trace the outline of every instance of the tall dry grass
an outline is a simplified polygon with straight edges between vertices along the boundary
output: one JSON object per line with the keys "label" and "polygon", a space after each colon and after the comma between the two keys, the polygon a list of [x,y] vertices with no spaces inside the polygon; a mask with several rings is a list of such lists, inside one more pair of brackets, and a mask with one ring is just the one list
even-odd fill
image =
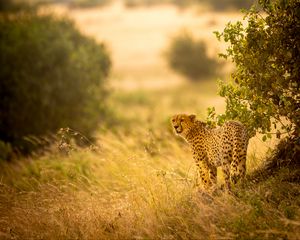
{"label": "tall dry grass", "polygon": [[299,204],[299,186],[274,179],[267,183],[255,185],[250,183],[245,187],[236,187],[232,195],[221,192],[213,196],[202,192],[195,188],[195,169],[189,160],[186,147],[179,142],[163,142],[165,150],[160,150],[159,139],[149,140],[147,131],[139,131],[138,136],[118,135],[107,135],[101,139],[101,150],[97,153],[81,149],[72,152],[66,157],[54,152],[49,153],[42,157],[18,164],[2,166],[3,171],[0,197],[1,215],[1,238],[7,239],[166,239],[296,239],[299,232]]}
{"label": "tall dry grass", "polygon": [[[272,178],[265,182],[255,183],[247,182],[234,188],[232,195],[221,191],[211,195],[200,191],[196,186],[197,174],[187,144],[174,136],[168,122],[169,115],[173,112],[184,110],[191,111],[190,101],[202,102],[202,107],[214,100],[208,92],[212,90],[213,83],[205,83],[208,85],[187,85],[178,89],[166,90],[162,96],[160,91],[146,92],[122,92],[111,96],[111,103],[115,108],[115,114],[118,121],[112,126],[108,126],[99,132],[96,150],[75,148],[70,150],[68,154],[60,152],[56,144],[41,156],[32,157],[15,163],[1,163],[0,210],[0,239],[213,239],[297,239],[299,235],[299,184],[281,181],[287,173],[283,171],[278,178]],[[185,98],[179,101],[178,91],[184,93]],[[127,106],[128,111],[119,111]],[[178,101],[174,100],[174,96],[178,96]]]}

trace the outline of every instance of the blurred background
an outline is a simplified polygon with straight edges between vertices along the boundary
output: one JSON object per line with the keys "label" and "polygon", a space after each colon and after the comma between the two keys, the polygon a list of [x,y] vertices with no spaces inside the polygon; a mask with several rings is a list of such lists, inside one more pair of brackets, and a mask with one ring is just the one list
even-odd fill
{"label": "blurred background", "polygon": [[[225,106],[224,99],[218,96],[217,79],[228,80],[233,67],[232,62],[221,60],[217,54],[226,50],[225,42],[219,42],[215,36],[213,31],[222,31],[228,22],[242,19],[241,9],[248,9],[254,2],[250,0],[246,1],[228,0],[224,1],[194,0],[185,1],[175,0],[156,1],[152,0],[69,0],[63,1],[7,0],[1,2],[1,97],[1,118],[0,131],[1,145],[4,150],[3,158],[9,158],[11,152],[29,153],[39,148],[61,129],[70,128],[90,139],[97,139],[101,129],[129,132],[137,127],[145,129],[156,128],[167,129],[171,132],[168,122],[169,117],[178,112],[197,113],[200,119],[205,120],[208,107],[214,107],[217,113],[223,113]],[[267,147],[261,147],[255,153],[266,151]]]}
{"label": "blurred background", "polygon": [[[270,178],[270,182],[257,184],[249,180],[247,191],[242,184],[232,196],[224,192],[212,197],[201,193],[197,185],[198,173],[188,145],[173,133],[169,118],[176,113],[196,113],[199,120],[206,121],[209,115],[224,113],[226,101],[218,94],[218,79],[230,82],[230,74],[234,69],[234,64],[217,56],[228,48],[225,43],[217,40],[214,31],[222,32],[228,22],[244,21],[241,9],[248,9],[254,2],[250,0],[95,0],[0,0],[0,223],[0,239],[200,239],[241,239],[286,239],[296,239],[299,234],[299,221],[293,220],[300,202],[291,203],[290,196],[300,196],[298,188],[284,180]],[[253,172],[261,166],[264,158],[277,139],[262,141],[261,136],[254,136],[250,141],[247,157],[247,173]],[[222,175],[218,175],[218,184],[222,185]],[[277,192],[272,192],[273,185],[278,188]]]}
{"label": "blurred background", "polygon": [[[219,42],[215,36],[214,31],[222,31],[228,22],[242,21],[242,9],[248,9],[254,2],[250,0],[246,1],[228,0],[224,1],[194,0],[185,1],[175,0],[156,1],[152,0],[70,0],[61,1],[7,0],[1,2],[1,90],[0,137],[3,154],[2,158],[11,158],[12,152],[29,153],[52,141],[60,129],[69,128],[93,141],[107,129],[117,132],[129,132],[137,128],[146,129],[158,129],[171,131],[168,120],[173,114],[183,112],[197,114],[200,119],[205,120],[207,116],[207,107],[214,107],[217,113],[224,112],[225,102],[218,94],[217,79],[228,80],[234,67],[233,63],[218,58],[218,53],[224,52],[226,48],[225,42]],[[254,149],[253,154],[263,156],[269,146],[253,140]],[[260,145],[258,150],[255,141]]]}
{"label": "blurred background", "polygon": [[[223,68],[217,65],[218,58],[217,53],[221,51],[223,46],[214,36],[213,31],[222,30],[228,21],[235,21],[241,17],[240,8],[250,6],[252,1],[227,1],[227,5],[223,2],[218,4],[217,1],[100,1],[97,5],[97,1],[71,1],[66,5],[54,5],[55,12],[65,14],[74,20],[81,32],[94,38],[99,42],[104,41],[110,51],[113,64],[111,79],[114,86],[126,88],[141,88],[145,87],[156,88],[176,86],[187,79],[202,80],[214,77],[218,74],[224,73]],[[75,6],[88,6],[94,4],[95,8],[79,8]]]}

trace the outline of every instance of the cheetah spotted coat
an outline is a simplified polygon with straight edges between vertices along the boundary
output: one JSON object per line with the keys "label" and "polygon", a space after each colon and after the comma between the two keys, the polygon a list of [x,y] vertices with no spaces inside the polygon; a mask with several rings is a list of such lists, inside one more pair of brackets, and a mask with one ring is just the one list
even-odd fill
{"label": "cheetah spotted coat", "polygon": [[172,124],[176,134],[184,138],[189,144],[192,150],[194,159],[199,170],[200,179],[204,188],[208,189],[215,185],[217,181],[217,167],[221,167],[224,177],[226,187],[230,189],[230,183],[236,183],[241,178],[245,177],[246,167],[246,159],[248,142],[249,138],[245,126],[241,123],[237,121],[227,121],[222,127],[214,128],[207,127],[205,123],[197,120],[195,115],[178,114],[172,117]]}

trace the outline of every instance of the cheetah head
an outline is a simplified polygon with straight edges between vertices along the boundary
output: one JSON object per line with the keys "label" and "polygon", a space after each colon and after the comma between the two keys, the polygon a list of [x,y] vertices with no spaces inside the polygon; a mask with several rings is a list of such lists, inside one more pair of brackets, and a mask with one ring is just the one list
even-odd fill
{"label": "cheetah head", "polygon": [[184,137],[187,133],[194,125],[196,120],[196,116],[194,115],[180,114],[176,114],[178,115],[174,115],[171,119],[171,123],[174,130],[177,135]]}

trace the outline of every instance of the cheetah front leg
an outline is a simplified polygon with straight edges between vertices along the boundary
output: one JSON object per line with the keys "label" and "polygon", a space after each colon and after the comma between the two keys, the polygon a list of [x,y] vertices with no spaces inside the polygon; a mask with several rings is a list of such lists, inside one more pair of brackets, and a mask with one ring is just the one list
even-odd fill
{"label": "cheetah front leg", "polygon": [[203,185],[204,189],[209,190],[213,187],[215,186],[217,179],[217,168],[210,166],[204,161],[199,161],[195,164],[198,166],[198,169],[202,185]]}
{"label": "cheetah front leg", "polygon": [[247,150],[246,148],[242,149],[240,149],[237,147],[236,146],[233,150],[233,158],[230,167],[230,178],[231,182],[235,184],[236,182],[237,184],[238,180],[244,178],[246,171],[246,158]]}
{"label": "cheetah front leg", "polygon": [[230,190],[231,189],[230,182],[230,163],[232,160],[232,152],[230,151],[225,151],[223,152],[222,169],[223,176],[225,183],[225,188],[226,190]]}
{"label": "cheetah front leg", "polygon": [[[230,182],[230,166],[229,164],[225,164],[223,165],[222,166],[222,170],[223,176],[225,183],[225,190],[229,190],[231,189]],[[222,187],[223,189],[224,184]]]}
{"label": "cheetah front leg", "polygon": [[246,171],[246,155],[241,155],[235,160],[233,160],[230,166],[230,181],[235,184],[241,179],[243,179],[245,175]]}

